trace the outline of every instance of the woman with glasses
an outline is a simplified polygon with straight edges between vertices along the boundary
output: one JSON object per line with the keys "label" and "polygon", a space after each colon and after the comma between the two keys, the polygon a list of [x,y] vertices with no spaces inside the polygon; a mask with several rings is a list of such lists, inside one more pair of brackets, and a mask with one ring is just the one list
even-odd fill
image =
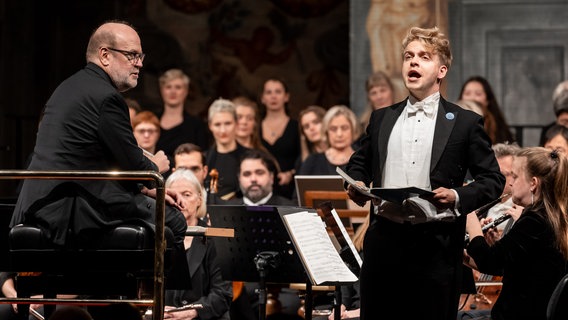
{"label": "woman with glasses", "polygon": [[132,120],[134,135],[139,146],[146,151],[154,155],[157,150],[156,145],[158,140],[160,136],[160,128],[159,121],[156,115],[149,111],[142,111],[135,116]]}

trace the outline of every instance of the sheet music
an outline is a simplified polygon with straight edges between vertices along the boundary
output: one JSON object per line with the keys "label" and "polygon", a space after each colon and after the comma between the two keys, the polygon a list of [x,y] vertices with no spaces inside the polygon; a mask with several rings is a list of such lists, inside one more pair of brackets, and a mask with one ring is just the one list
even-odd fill
{"label": "sheet music", "polygon": [[327,282],[354,282],[358,280],[357,276],[350,271],[341,258],[335,247],[333,245],[325,228],[325,224],[315,212],[302,211],[297,213],[288,214],[283,217],[286,225],[295,243],[299,254],[313,282],[317,285]]}

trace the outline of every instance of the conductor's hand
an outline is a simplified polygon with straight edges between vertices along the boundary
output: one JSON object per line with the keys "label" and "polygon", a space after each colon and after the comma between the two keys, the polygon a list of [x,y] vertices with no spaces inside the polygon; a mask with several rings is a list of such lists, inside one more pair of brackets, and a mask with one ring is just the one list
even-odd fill
{"label": "conductor's hand", "polygon": [[[181,211],[185,209],[185,201],[184,199],[179,192],[174,191],[170,189],[166,189],[165,202],[171,206],[175,207]],[[141,190],[142,193],[146,195],[155,199],[157,195],[157,191],[155,188],[151,189],[149,189],[145,187],[144,186]]]}
{"label": "conductor's hand", "polygon": [[164,153],[163,151],[158,151],[153,157],[149,157],[150,160],[157,166],[160,173],[168,172],[169,168],[170,162],[168,158]]}
{"label": "conductor's hand", "polygon": [[434,196],[426,199],[439,209],[453,209],[455,206],[456,196],[454,191],[446,188],[441,187],[433,190]]}
{"label": "conductor's hand", "polygon": [[[347,193],[351,200],[352,200],[358,205],[362,207],[363,207],[368,200],[371,200],[371,198],[359,192],[357,189],[350,185],[348,185]],[[356,181],[356,184],[365,187],[365,184],[361,181]]]}
{"label": "conductor's hand", "polygon": [[167,312],[169,311],[176,308],[167,306],[166,305],[164,315],[164,319],[185,320],[189,320],[194,319],[198,317],[198,313],[195,309],[191,309],[174,312]]}

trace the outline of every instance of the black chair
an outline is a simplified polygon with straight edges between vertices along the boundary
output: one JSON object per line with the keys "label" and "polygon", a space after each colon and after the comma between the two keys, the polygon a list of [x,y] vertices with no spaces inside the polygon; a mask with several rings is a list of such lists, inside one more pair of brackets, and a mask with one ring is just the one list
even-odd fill
{"label": "black chair", "polygon": [[[170,250],[166,250],[166,239],[173,240],[173,234],[164,226],[165,204],[165,191],[163,178],[160,174],[150,171],[109,172],[67,171],[63,172],[35,171],[0,171],[0,179],[20,179],[25,178],[38,179],[85,180],[93,179],[122,180],[151,180],[156,182],[157,188],[155,232],[145,227],[131,224],[118,226],[112,229],[77,235],[70,242],[72,246],[58,247],[53,245],[41,228],[31,225],[18,225],[9,230],[9,259],[10,271],[19,272],[16,279],[19,298],[9,299],[11,303],[25,302],[17,306],[23,318],[29,311],[29,303],[46,303],[46,319],[54,309],[54,304],[65,303],[88,305],[101,305],[119,301],[142,305],[153,306],[154,319],[162,320],[164,303],[164,274],[165,262],[170,260]],[[90,298],[68,299],[57,299],[57,294],[87,294]],[[142,296],[141,285],[146,285],[146,289],[154,290],[146,296]],[[34,294],[42,294],[44,299],[29,299]]]}
{"label": "black chair", "polygon": [[546,316],[548,320],[563,320],[568,319],[568,273],[560,280],[552,294],[548,304]]}

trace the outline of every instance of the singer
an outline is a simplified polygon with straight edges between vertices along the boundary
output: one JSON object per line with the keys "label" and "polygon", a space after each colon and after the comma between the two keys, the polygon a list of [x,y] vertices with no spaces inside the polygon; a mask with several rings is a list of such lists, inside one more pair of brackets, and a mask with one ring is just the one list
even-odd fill
{"label": "singer", "polygon": [[[437,29],[411,28],[403,42],[401,57],[403,61],[402,76],[409,93],[408,99],[373,112],[360,147],[352,156],[345,171],[361,185],[396,188],[413,186],[431,190],[436,194],[429,201],[443,212],[457,210],[463,214],[450,221],[436,221],[414,224],[407,209],[384,202],[371,211],[370,225],[364,240],[364,260],[360,277],[361,289],[361,320],[388,319],[426,319],[445,320],[456,319],[458,300],[458,279],[461,275],[465,214],[499,197],[502,192],[505,179],[500,172],[480,117],[445,100],[440,94],[440,87],[450,67],[452,58],[448,39]],[[370,199],[351,187],[347,190],[351,199],[360,204]],[[466,186],[462,185],[468,169],[475,180]]]}
{"label": "singer", "polygon": [[471,241],[467,248],[467,252],[473,259],[479,271],[484,273],[503,276],[503,287],[500,295],[491,312],[492,319],[529,319],[533,320],[546,319],[547,304],[556,285],[567,271],[566,263],[568,258],[568,226],[567,213],[568,195],[565,191],[568,187],[568,161],[563,154],[543,148],[526,148],[517,153],[513,160],[511,189],[513,202],[526,208],[509,232],[491,246],[485,240],[479,220],[475,214],[468,215],[466,229],[470,236]]}

